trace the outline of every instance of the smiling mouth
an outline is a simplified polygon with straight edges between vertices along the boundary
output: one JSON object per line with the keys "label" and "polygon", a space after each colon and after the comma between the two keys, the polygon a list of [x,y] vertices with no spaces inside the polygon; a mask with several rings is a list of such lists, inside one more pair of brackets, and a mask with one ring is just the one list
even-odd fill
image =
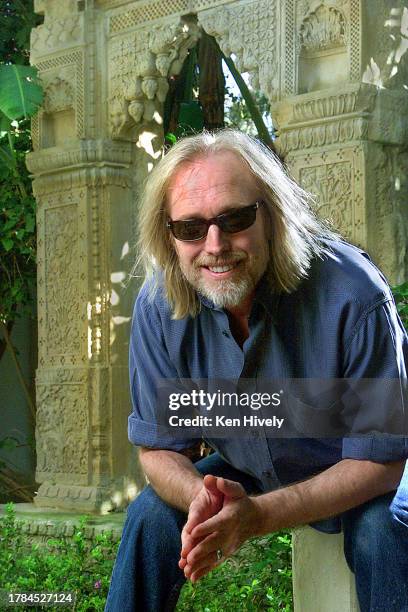
{"label": "smiling mouth", "polygon": [[236,267],[236,263],[235,265],[228,265],[220,266],[208,267],[208,269],[212,272],[216,273],[220,273],[227,272],[231,270],[235,267]]}
{"label": "smiling mouth", "polygon": [[225,263],[221,265],[213,265],[201,266],[206,270],[207,270],[213,274],[217,274],[221,275],[226,274],[231,271],[238,267],[241,263],[242,260],[241,260],[229,263]]}

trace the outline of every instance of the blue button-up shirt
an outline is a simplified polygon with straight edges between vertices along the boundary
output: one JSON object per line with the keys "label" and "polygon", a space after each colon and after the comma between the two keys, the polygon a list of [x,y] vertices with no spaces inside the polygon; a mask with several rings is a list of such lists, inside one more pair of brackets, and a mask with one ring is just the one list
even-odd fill
{"label": "blue button-up shirt", "polygon": [[[363,251],[344,242],[328,242],[328,251],[322,258],[313,260],[308,276],[292,294],[274,295],[264,280],[258,285],[249,321],[249,336],[241,349],[231,333],[227,313],[202,297],[202,311],[195,317],[173,320],[169,306],[160,289],[151,301],[148,286],[143,286],[137,298],[133,316],[130,346],[130,377],[133,411],[129,418],[129,438],[132,443],[148,447],[180,450],[194,444],[197,440],[182,440],[157,422],[157,385],[161,379],[277,379],[378,378],[407,379],[408,339],[397,313],[391,292],[383,276]],[[408,456],[408,443],[405,437],[318,438],[269,438],[260,428],[246,437],[217,438],[208,440],[227,462],[254,478],[263,492],[313,476],[345,458],[362,459],[383,462],[402,459]],[[338,531],[339,523],[332,519],[320,525],[326,531]]]}

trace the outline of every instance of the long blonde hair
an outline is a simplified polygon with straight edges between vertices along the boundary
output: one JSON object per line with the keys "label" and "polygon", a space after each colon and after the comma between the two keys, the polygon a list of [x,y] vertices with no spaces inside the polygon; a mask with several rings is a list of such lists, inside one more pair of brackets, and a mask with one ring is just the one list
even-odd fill
{"label": "long blonde hair", "polygon": [[199,157],[223,151],[233,152],[249,167],[257,182],[271,220],[272,237],[270,243],[270,255],[267,275],[272,291],[290,293],[297,287],[301,279],[306,277],[313,257],[320,257],[327,249],[323,240],[338,238],[325,223],[317,218],[309,206],[313,198],[288,176],[279,160],[270,149],[246,134],[229,128],[212,133],[205,132],[179,140],[158,163],[148,177],[140,203],[137,247],[138,259],[135,268],[142,265],[147,279],[151,279],[150,286],[151,295],[162,285],[174,319],[197,315],[200,309],[200,302],[195,291],[182,274],[169,230],[166,226],[168,215],[166,209],[166,199],[169,183],[180,165]]}

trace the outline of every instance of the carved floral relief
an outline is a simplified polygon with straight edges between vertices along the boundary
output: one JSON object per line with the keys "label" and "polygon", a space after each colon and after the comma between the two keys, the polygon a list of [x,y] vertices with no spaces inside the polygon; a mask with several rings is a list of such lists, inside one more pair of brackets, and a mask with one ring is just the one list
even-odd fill
{"label": "carved floral relief", "polygon": [[347,161],[318,166],[305,167],[300,170],[300,183],[307,190],[316,196],[316,211],[323,219],[328,219],[339,232],[350,239],[352,235],[353,219],[352,184],[352,172],[351,163]]}

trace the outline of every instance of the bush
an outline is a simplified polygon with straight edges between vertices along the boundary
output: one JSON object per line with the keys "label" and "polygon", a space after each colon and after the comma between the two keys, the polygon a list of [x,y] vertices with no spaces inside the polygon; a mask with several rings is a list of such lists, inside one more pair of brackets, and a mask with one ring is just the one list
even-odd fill
{"label": "bush", "polygon": [[[91,541],[85,538],[86,516],[75,526],[73,536],[69,538],[50,539],[45,545],[29,544],[26,535],[22,531],[22,523],[16,519],[13,503],[6,505],[6,512],[0,519],[0,584],[2,589],[9,592],[76,592],[75,610],[79,612],[94,611],[103,612],[118,544],[114,541],[111,532],[98,535]],[[188,583],[183,588],[177,608],[177,612],[261,611],[278,612],[288,612],[292,611],[291,544],[289,532],[282,532],[247,542],[234,556],[195,585]],[[45,610],[37,606],[26,607],[27,611]]]}
{"label": "bush", "polygon": [[236,555],[214,570],[195,585],[189,582],[183,587],[177,607],[177,612],[227,612],[231,611],[254,612],[289,612],[293,611],[292,595],[291,536],[289,531],[283,531],[250,541],[243,545]]}
{"label": "bush", "polygon": [[[5,516],[0,517],[0,584],[2,589],[11,592],[75,592],[77,596],[75,610],[79,612],[92,611],[99,612],[104,610],[113,565],[117,550],[117,544],[110,533],[99,534],[91,541],[85,538],[84,531],[87,521],[86,516],[82,518],[79,525],[75,526],[73,536],[69,538],[49,539],[46,545],[28,544],[26,535],[22,533],[22,523],[16,520],[13,504],[7,504]],[[37,606],[26,608],[31,611],[45,609]]]}

